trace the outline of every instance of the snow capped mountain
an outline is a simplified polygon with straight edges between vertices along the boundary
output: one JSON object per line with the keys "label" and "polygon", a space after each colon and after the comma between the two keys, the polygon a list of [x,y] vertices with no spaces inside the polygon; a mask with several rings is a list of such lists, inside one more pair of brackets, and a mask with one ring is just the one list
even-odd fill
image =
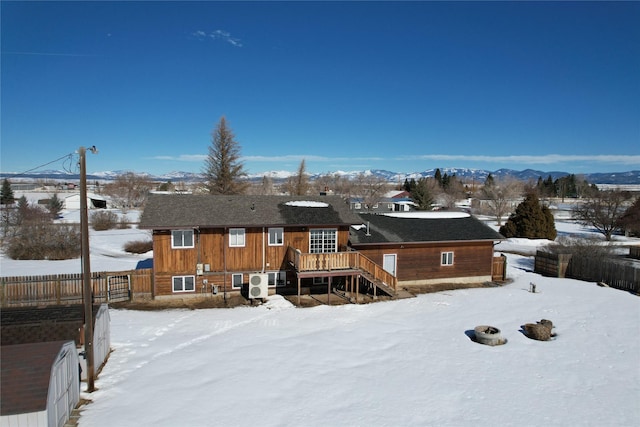
{"label": "snow capped mountain", "polygon": [[[566,172],[558,171],[548,172],[530,169],[520,171],[509,169],[501,169],[494,171],[464,168],[439,168],[442,175],[455,176],[461,179],[479,182],[484,182],[490,173],[497,179],[509,177],[524,181],[536,181],[540,178],[545,179],[549,176],[554,180],[570,174]],[[353,179],[360,175],[380,177],[391,183],[401,183],[407,180],[433,177],[438,169],[432,169],[416,172],[399,172],[377,169],[360,171],[339,171],[311,174],[309,179],[313,180],[326,175],[335,175],[349,179]],[[640,185],[640,170],[626,172],[585,174],[579,175],[591,183],[615,185]],[[18,181],[34,179],[47,179],[65,181],[79,180],[79,173],[75,172],[56,170],[46,170],[22,174],[0,172],[0,178],[6,178]],[[179,171],[174,171],[161,175],[134,172],[138,175],[142,175],[153,181],[162,182],[197,182],[203,180],[203,175],[198,173]],[[296,172],[280,170],[253,174],[249,174],[248,178],[252,181],[258,181],[266,176],[275,181],[284,180],[296,174]],[[88,180],[109,181],[132,171],[117,170],[96,172],[87,175]]]}

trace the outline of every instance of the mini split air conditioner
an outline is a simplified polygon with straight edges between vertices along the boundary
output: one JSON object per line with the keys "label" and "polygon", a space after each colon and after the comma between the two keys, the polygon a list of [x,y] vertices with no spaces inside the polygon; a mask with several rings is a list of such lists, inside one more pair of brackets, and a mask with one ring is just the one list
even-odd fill
{"label": "mini split air conditioner", "polygon": [[258,298],[268,298],[268,274],[250,274],[249,281],[249,285],[248,292],[249,298],[253,299]]}

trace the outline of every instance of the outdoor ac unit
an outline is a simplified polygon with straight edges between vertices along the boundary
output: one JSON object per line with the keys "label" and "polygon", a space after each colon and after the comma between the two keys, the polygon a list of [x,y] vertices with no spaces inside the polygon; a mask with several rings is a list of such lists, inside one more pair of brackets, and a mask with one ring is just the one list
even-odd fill
{"label": "outdoor ac unit", "polygon": [[250,299],[261,298],[267,298],[268,294],[268,274],[250,274],[249,281],[248,295]]}

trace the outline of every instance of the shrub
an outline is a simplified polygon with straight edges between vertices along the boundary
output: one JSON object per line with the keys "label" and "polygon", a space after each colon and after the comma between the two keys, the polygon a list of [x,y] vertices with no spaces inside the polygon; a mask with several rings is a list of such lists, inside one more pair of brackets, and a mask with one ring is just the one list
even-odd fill
{"label": "shrub", "polygon": [[59,260],[76,258],[80,256],[81,234],[79,225],[58,225],[54,224],[49,221],[31,221],[18,227],[15,234],[9,240],[7,244],[6,251],[7,256],[13,259],[24,260]]}
{"label": "shrub", "polygon": [[98,231],[102,231],[111,229],[115,228],[118,221],[118,215],[112,211],[100,210],[92,213],[91,218],[91,223],[94,230]]}
{"label": "shrub", "polygon": [[125,216],[121,217],[117,225],[117,228],[120,229],[127,229],[131,228],[130,224],[127,221]]}
{"label": "shrub", "polygon": [[594,237],[582,238],[567,236],[560,236],[555,243],[556,244],[547,245],[543,250],[550,253],[559,254],[570,254],[577,257],[592,259],[601,259],[611,257],[613,247],[600,239]]}
{"label": "shrub", "polygon": [[146,240],[139,240],[137,241],[131,241],[126,243],[124,247],[125,251],[130,253],[141,254],[151,251],[153,248],[153,242]]}
{"label": "shrub", "polygon": [[500,228],[499,232],[506,237],[538,238],[554,240],[557,235],[554,218],[548,207],[541,205],[537,196],[535,193],[529,193],[523,202],[518,205],[515,212],[511,215],[506,223]]}

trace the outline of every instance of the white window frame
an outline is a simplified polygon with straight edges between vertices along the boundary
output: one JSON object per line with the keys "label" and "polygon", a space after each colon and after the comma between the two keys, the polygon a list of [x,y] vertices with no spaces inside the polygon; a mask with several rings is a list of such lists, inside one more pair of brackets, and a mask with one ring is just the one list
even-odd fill
{"label": "white window frame", "polygon": [[268,229],[268,246],[284,246],[284,228],[280,227],[274,227]]}
{"label": "white window frame", "polygon": [[[193,229],[186,229],[182,230],[171,230],[171,249],[185,249],[194,247],[195,238],[195,234]],[[185,245],[185,233],[190,234],[191,236],[191,245]]]}
{"label": "white window frame", "polygon": [[441,252],[441,266],[452,266],[454,263],[454,252],[452,251],[447,251],[445,252]]}
{"label": "white window frame", "polygon": [[245,228],[229,228],[229,247],[245,247],[246,241],[246,233]]}
{"label": "white window frame", "polygon": [[[337,252],[338,240],[338,230],[335,228],[318,228],[309,230],[309,253],[333,253]],[[323,235],[319,238],[313,238],[314,234],[321,234]]]}
{"label": "white window frame", "polygon": [[274,271],[270,272],[267,272],[268,276],[268,283],[269,287],[274,287],[285,286],[286,284],[286,272],[284,271]]}
{"label": "white window frame", "polygon": [[354,209],[359,210],[362,208],[362,204],[360,202],[356,202],[355,204],[354,202]]}
{"label": "white window frame", "polygon": [[[196,280],[194,275],[188,275],[184,276],[172,276],[172,293],[176,293],[195,292]],[[176,282],[177,278],[181,283],[181,289],[176,290]],[[191,279],[192,289],[187,289],[187,279]]]}
{"label": "white window frame", "polygon": [[[241,289],[243,285],[244,275],[241,273],[235,273],[233,274],[232,275],[232,280],[231,284],[233,289]],[[236,282],[240,281],[239,282],[239,283]]]}

